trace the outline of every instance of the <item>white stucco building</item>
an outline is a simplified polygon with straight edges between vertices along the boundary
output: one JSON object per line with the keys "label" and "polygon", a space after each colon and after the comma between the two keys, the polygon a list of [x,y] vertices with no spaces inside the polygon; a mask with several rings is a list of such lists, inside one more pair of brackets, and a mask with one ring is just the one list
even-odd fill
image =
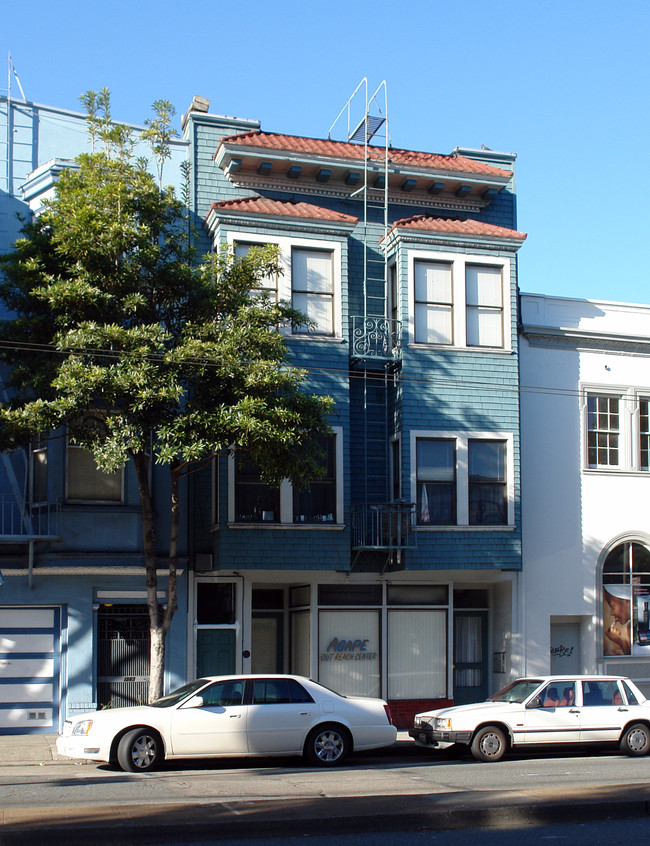
{"label": "white stucco building", "polygon": [[524,614],[520,672],[613,672],[631,676],[650,696],[650,477],[649,454],[650,352],[650,306],[530,295],[521,295],[522,338],[520,347],[521,389],[523,572],[522,586]]}

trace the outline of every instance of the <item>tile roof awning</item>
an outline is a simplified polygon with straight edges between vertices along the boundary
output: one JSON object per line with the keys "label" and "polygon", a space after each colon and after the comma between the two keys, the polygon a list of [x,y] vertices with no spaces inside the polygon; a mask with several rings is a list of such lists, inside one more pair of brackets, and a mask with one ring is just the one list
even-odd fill
{"label": "tile roof awning", "polygon": [[[233,183],[253,188],[257,185],[284,187],[290,181],[295,192],[298,181],[302,189],[322,193],[322,180],[317,183],[317,176],[325,166],[329,171],[328,190],[341,196],[349,196],[355,192],[350,180],[350,174],[361,174],[365,168],[364,150],[368,153],[369,186],[378,172],[383,174],[386,164],[386,147],[330,140],[255,131],[222,138],[214,156],[215,161]],[[481,160],[479,155],[473,157],[455,152],[449,155],[389,148],[387,167],[390,194],[400,199],[407,190],[412,203],[414,193],[430,200],[435,196],[435,204],[439,204],[443,198],[459,208],[468,203],[482,209],[512,180],[513,171]],[[294,179],[296,166],[300,166],[300,177]]]}
{"label": "tile roof awning", "polygon": [[453,239],[464,240],[493,242],[497,241],[504,245],[512,246],[518,249],[526,238],[526,234],[512,229],[472,219],[446,218],[437,217],[423,214],[395,221],[382,241],[389,241],[396,237],[404,236],[408,237],[447,236]]}
{"label": "tile roof awning", "polygon": [[305,202],[275,200],[263,197],[248,197],[212,203],[205,222],[210,231],[218,222],[227,219],[244,221],[248,219],[259,221],[260,216],[286,223],[290,218],[293,225],[300,221],[312,223],[316,222],[326,227],[351,231],[359,221],[357,217]]}

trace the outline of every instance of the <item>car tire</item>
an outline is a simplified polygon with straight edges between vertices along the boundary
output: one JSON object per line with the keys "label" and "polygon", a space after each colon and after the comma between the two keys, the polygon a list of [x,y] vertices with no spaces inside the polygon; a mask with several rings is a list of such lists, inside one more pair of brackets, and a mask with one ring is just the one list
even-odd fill
{"label": "car tire", "polygon": [[311,765],[330,767],[341,764],[349,754],[351,750],[351,743],[348,733],[340,726],[332,724],[324,724],[317,727],[310,732],[305,743],[304,756]]}
{"label": "car tire", "polygon": [[495,762],[501,760],[505,754],[508,746],[506,736],[501,728],[494,726],[485,726],[477,731],[471,743],[471,752],[475,759],[482,762]]}
{"label": "car tire", "polygon": [[642,756],[648,753],[650,749],[650,730],[647,725],[640,723],[629,726],[624,732],[620,741],[620,748],[622,752],[630,756]]}
{"label": "car tire", "polygon": [[145,772],[150,771],[160,764],[164,757],[162,741],[157,732],[144,728],[138,728],[128,732],[120,739],[117,750],[117,757],[120,767],[127,772]]}

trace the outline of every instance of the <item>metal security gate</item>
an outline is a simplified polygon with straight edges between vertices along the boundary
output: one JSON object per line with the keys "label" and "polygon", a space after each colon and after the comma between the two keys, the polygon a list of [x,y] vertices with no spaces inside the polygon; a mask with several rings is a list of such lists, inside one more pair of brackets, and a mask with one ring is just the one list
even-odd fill
{"label": "metal security gate", "polygon": [[116,707],[143,704],[147,704],[150,663],[149,611],[146,605],[101,605],[98,612],[98,707]]}

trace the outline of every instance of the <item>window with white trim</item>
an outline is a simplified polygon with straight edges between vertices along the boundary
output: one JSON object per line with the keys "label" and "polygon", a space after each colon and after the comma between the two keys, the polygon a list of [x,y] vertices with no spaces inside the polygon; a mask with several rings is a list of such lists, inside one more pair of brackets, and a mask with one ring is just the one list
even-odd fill
{"label": "window with white trim", "polygon": [[466,269],[467,346],[503,347],[503,290],[502,271],[500,267],[467,264]]}
{"label": "window with white trim", "polygon": [[343,245],[346,240],[327,240],[317,237],[311,238],[259,235],[247,232],[243,233],[227,232],[227,241],[237,256],[245,255],[253,247],[277,246],[280,271],[276,279],[261,279],[261,287],[255,291],[281,301],[290,302],[295,309],[303,313],[311,322],[286,330],[296,336],[324,338],[340,338],[342,334],[341,292],[343,273]]}
{"label": "window with white trim", "polygon": [[419,527],[502,526],[514,524],[514,501],[513,480],[514,476],[513,435],[509,433],[458,433],[411,431],[412,477],[412,496],[416,506],[416,522]]}
{"label": "window with white trim", "polygon": [[[251,290],[252,294],[259,297],[266,296],[275,304],[278,299],[278,282],[277,275],[274,275],[262,278],[258,287]],[[247,255],[252,248],[263,248],[269,244],[242,242],[237,241],[234,246],[234,253],[236,258],[240,259]]]}
{"label": "window with white trim", "polygon": [[585,392],[584,408],[585,424],[585,468],[591,470],[638,472],[648,472],[650,468],[650,398],[647,391],[642,391],[632,388],[618,390],[587,388]]}
{"label": "window with white trim", "polygon": [[334,298],[333,275],[333,255],[331,251],[309,249],[293,247],[291,256],[292,306],[308,318],[309,323],[295,328],[294,333],[307,331],[313,334],[334,335]]}
{"label": "window with white trim", "polygon": [[511,260],[505,257],[479,256],[415,249],[409,251],[409,335],[411,343],[427,345],[477,349],[511,349],[511,334],[508,329],[511,319]]}
{"label": "window with white trim", "polygon": [[414,265],[414,307],[415,343],[448,345],[453,343],[453,313],[452,264],[429,261],[417,260]]}

